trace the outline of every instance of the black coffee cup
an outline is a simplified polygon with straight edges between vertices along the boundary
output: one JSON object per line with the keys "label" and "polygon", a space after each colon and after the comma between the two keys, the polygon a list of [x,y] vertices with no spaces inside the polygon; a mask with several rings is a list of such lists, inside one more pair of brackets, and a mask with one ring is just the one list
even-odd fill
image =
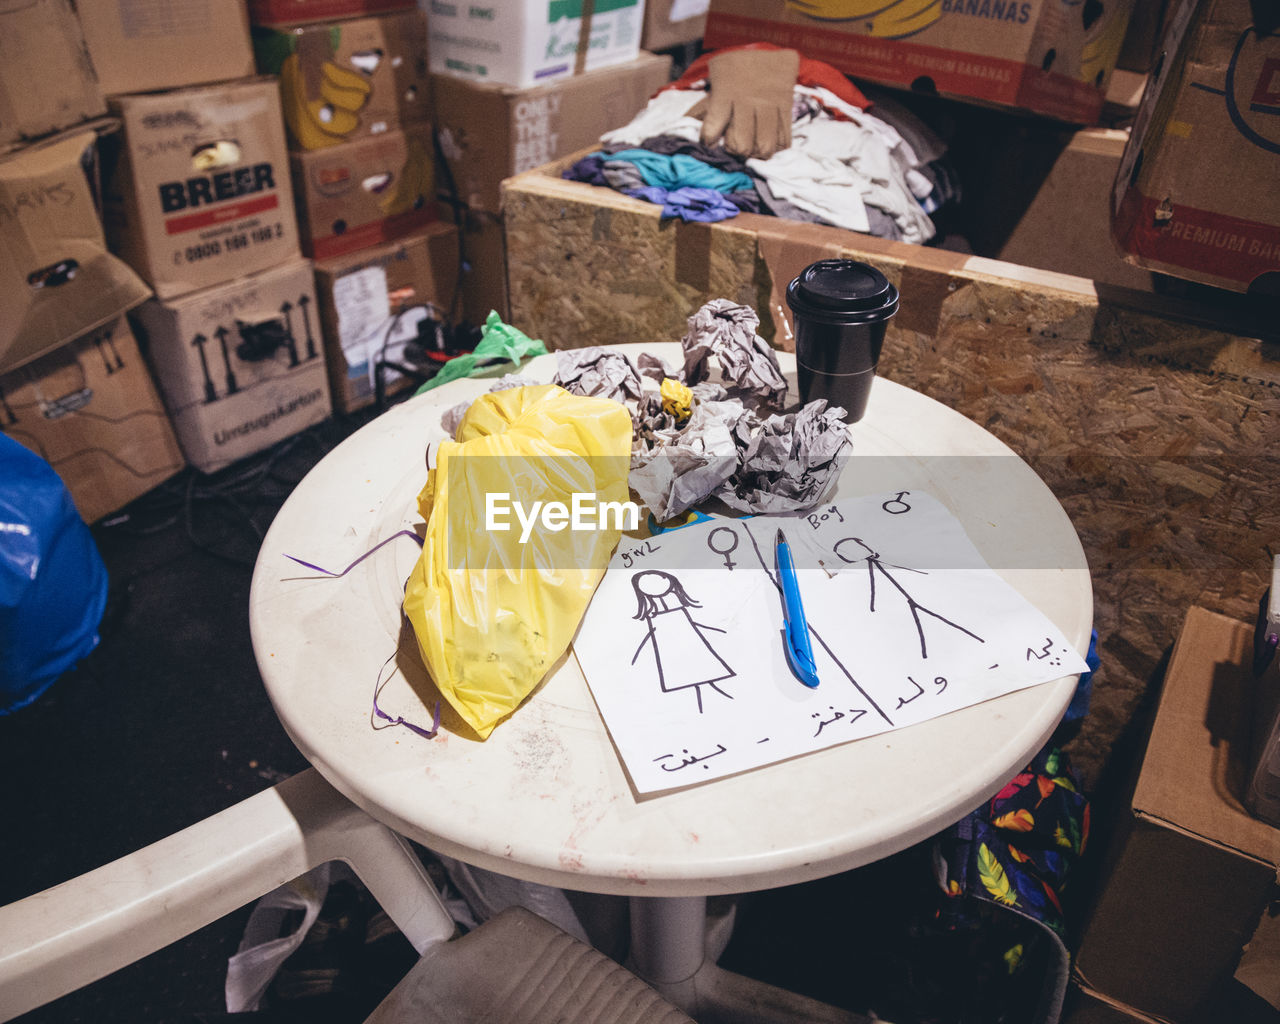
{"label": "black coffee cup", "polygon": [[846,410],[845,422],[855,423],[864,415],[889,319],[897,312],[900,294],[881,272],[869,265],[849,259],[826,259],[810,264],[788,285],[786,297],[794,316],[798,385],[803,403],[821,398]]}

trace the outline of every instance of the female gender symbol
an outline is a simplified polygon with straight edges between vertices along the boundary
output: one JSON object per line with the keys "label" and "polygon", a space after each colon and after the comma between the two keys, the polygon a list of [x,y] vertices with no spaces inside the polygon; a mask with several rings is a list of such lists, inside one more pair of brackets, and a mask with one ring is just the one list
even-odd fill
{"label": "female gender symbol", "polygon": [[[739,542],[736,532],[732,528],[722,526],[712,530],[707,538],[706,544],[713,552],[723,555],[726,568],[732,570],[736,564],[728,557],[736,548]],[[718,547],[715,541],[716,534],[727,533],[730,539],[726,546]]]}

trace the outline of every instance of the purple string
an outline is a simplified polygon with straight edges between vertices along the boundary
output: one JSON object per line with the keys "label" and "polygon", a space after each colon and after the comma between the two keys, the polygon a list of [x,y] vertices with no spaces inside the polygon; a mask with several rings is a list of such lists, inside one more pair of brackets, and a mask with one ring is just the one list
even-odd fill
{"label": "purple string", "polygon": [[329,577],[338,578],[343,576],[382,547],[401,536],[411,537],[421,548],[424,542],[414,531],[406,529],[394,534],[380,542],[360,556],[340,572],[333,572],[286,553],[284,557],[288,558],[304,567],[324,574]]}
{"label": "purple string", "polygon": [[[373,713],[388,724],[382,728],[393,727],[399,725],[426,739],[432,739],[438,734],[441,718],[441,705],[439,699],[435,703],[431,729],[426,729],[402,717],[393,717],[381,709],[378,704],[378,695],[385,683],[381,678],[383,672],[396,655],[394,651],[379,671],[373,694]],[[386,538],[361,555],[340,572],[333,572],[286,553],[285,557],[306,568],[323,574],[332,578],[341,578],[362,562],[390,542],[402,536],[410,537],[421,547],[425,541],[415,532],[406,528]]]}
{"label": "purple string", "polygon": [[384,663],[378,674],[373,695],[373,711],[376,716],[389,724],[380,728],[386,728],[402,725],[414,733],[427,739],[433,739],[439,730],[441,718],[441,704],[439,700],[435,702],[432,727],[428,730],[400,716],[394,718],[379,707],[378,702],[378,695],[381,689],[390,681],[390,677],[384,682],[381,677],[382,673],[395,657],[394,651]]}

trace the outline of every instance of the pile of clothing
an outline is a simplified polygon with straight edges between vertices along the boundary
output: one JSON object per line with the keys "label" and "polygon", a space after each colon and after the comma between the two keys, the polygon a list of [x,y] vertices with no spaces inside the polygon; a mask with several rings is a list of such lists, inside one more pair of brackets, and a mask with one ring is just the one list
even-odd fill
{"label": "pile of clothing", "polygon": [[601,148],[564,171],[564,178],[601,185],[662,205],[664,216],[693,221],[720,221],[744,211],[831,225],[884,238],[924,244],[936,234],[930,214],[959,198],[958,180],[945,159],[946,145],[923,121],[885,94],[872,101],[835,67],[769,44],[757,43],[721,50],[694,61],[682,77],[659,90],[629,123],[601,136]]}

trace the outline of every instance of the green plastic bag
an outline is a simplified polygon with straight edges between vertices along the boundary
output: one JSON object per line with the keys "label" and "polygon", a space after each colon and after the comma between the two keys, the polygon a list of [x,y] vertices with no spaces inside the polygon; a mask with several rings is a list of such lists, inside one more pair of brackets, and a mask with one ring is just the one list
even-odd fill
{"label": "green plastic bag", "polygon": [[419,388],[416,394],[420,394],[454,380],[469,376],[477,369],[478,365],[496,359],[517,363],[529,356],[548,354],[543,341],[531,339],[518,329],[503,322],[495,310],[490,312],[482,331],[481,340],[472,352],[457,356],[445,363],[437,374]]}

